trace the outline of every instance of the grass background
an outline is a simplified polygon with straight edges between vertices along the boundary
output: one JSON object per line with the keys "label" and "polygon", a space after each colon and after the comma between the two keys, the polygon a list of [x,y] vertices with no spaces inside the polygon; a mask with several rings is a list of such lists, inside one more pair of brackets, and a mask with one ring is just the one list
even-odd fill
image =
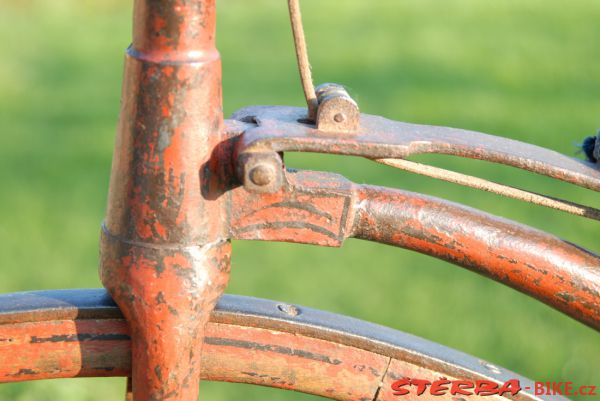
{"label": "grass background", "polygon": [[[334,81],[347,85],[364,112],[412,122],[462,127],[528,141],[571,155],[584,136],[593,134],[600,125],[600,1],[592,0],[445,0],[343,0],[303,0],[303,10],[316,82]],[[98,229],[104,212],[114,134],[117,119],[124,49],[130,38],[131,2],[110,0],[3,0],[0,6],[0,282],[0,292],[77,287],[98,287],[97,266]],[[600,335],[512,290],[442,262],[403,250],[351,240],[341,250],[284,244],[236,242],[230,292],[282,300],[354,316],[403,330],[470,353],[540,381],[573,381],[577,385],[600,385]],[[219,0],[219,46],[224,62],[225,113],[250,104],[302,104],[284,0]],[[290,155],[289,166],[340,172],[353,180],[408,189],[450,199],[533,225],[598,252],[598,223],[400,172],[357,159],[310,155]],[[80,379],[0,385],[0,400],[29,401],[61,400],[68,401],[116,400],[122,397],[124,379]],[[484,163],[429,156],[418,160],[598,206],[599,195],[530,174]],[[209,400],[246,399],[310,399],[314,397],[240,385],[203,383],[203,393]]]}

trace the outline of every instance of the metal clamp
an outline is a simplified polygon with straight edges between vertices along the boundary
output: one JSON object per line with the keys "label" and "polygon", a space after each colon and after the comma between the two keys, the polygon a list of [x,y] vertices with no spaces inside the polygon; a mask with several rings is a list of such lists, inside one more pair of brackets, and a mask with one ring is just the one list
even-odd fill
{"label": "metal clamp", "polygon": [[350,133],[357,132],[360,125],[360,113],[358,105],[350,96],[346,90],[342,85],[331,83],[326,83],[317,87],[316,91],[318,102],[318,108],[316,121],[317,129],[323,132]]}

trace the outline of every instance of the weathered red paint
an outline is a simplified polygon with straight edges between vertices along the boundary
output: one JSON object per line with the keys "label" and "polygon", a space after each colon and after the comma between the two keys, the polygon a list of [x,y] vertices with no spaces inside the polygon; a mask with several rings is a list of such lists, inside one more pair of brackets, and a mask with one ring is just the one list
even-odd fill
{"label": "weathered red paint", "polygon": [[215,47],[215,2],[207,0],[171,0],[167,1],[135,0],[133,42],[127,52],[121,114],[114,156],[106,220],[102,230],[100,270],[102,281],[122,310],[131,326],[133,364],[132,379],[134,401],[197,400],[201,347],[205,323],[217,299],[223,292],[227,283],[231,250],[226,233],[226,197],[222,196],[221,155],[219,145],[223,138],[220,59]]}
{"label": "weathered red paint", "polygon": [[271,194],[255,194],[247,192],[242,186],[233,190],[232,204],[231,236],[236,239],[299,242],[323,246],[340,246],[349,233],[353,209],[352,183],[340,176],[323,173],[300,171],[287,174],[284,186],[279,192]]}
{"label": "weathered red paint", "polygon": [[600,257],[590,252],[547,233],[466,207],[431,197],[404,191],[365,186],[358,189],[356,204],[356,218],[352,236],[410,249],[442,259],[469,269],[507,285],[533,297],[600,331]]}
{"label": "weathered red paint", "polygon": [[[305,180],[303,172],[289,172],[276,180],[278,187],[270,185],[265,193],[247,180],[247,175],[238,175],[245,188],[234,190],[232,234],[234,238],[265,240],[279,240],[320,245],[338,246],[349,236],[400,246],[443,259],[470,269],[508,285],[537,299],[600,331],[600,256],[543,232],[442,200],[410,193],[366,186],[352,185],[335,175],[313,175],[313,180]],[[231,135],[240,135],[235,147],[237,165],[283,151],[303,151],[362,156],[371,158],[402,157],[419,153],[441,153],[481,159],[510,165],[542,174],[595,190],[600,190],[600,171],[597,166],[535,146],[479,133],[440,127],[422,126],[395,122],[374,116],[361,115],[361,128],[352,134],[320,131],[301,119],[305,112],[299,108],[260,106],[241,109],[227,123]],[[336,199],[352,199],[352,204],[341,213],[326,214],[337,209],[324,203],[321,197],[329,194]],[[294,206],[268,213],[273,204],[284,205],[297,201],[299,194],[313,194],[302,202],[312,213],[299,212]],[[330,217],[325,225],[318,219],[326,215]],[[246,170],[238,165],[238,173]],[[243,230],[248,225],[253,230]]]}
{"label": "weathered red paint", "polygon": [[127,397],[136,401],[197,401],[199,378],[252,383],[308,392],[337,399],[390,399],[387,385],[400,375],[480,377],[462,365],[441,363],[438,359],[366,339],[349,332],[339,332],[265,316],[234,315],[206,323],[228,281],[231,251],[230,239],[285,241],[339,247],[347,237],[355,237],[408,248],[461,265],[524,292],[600,331],[600,257],[542,232],[437,199],[404,192],[352,184],[336,174],[285,171],[283,160],[284,151],[307,151],[379,158],[402,157],[418,153],[441,153],[502,163],[600,191],[600,170],[595,166],[534,146],[474,132],[393,122],[377,117],[361,115],[359,129],[336,133],[334,127],[324,133],[302,119],[306,110],[283,107],[253,107],[237,112],[224,129],[221,101],[221,72],[219,55],[215,47],[215,0],[135,0],[133,42],[127,52],[119,127],[115,147],[106,219],[101,234],[100,278],[124,314],[95,319],[81,315],[76,310],[46,311],[41,316],[34,310],[0,318],[0,381],[13,381],[82,376],[132,376]]}
{"label": "weathered red paint", "polygon": [[[311,321],[314,316],[299,321],[292,317],[282,320],[256,310],[249,314],[234,306],[214,311],[206,327],[200,375],[201,379],[253,384],[303,392],[339,400],[383,400],[394,399],[390,391],[392,382],[405,376],[433,381],[441,376],[449,379],[502,381],[516,376],[508,371],[499,376],[499,369],[483,361],[463,360],[450,361],[424,353],[420,346],[415,344],[413,348],[389,344],[382,340],[362,336],[356,332],[348,331],[366,323],[353,320],[346,330],[332,330],[321,326],[318,319]],[[18,382],[32,380],[83,377],[104,377],[127,376],[131,373],[130,329],[118,310],[81,310],[87,316],[84,320],[72,315],[72,306],[63,306],[3,314],[0,318],[0,382]],[[524,392],[512,399],[523,401],[540,400],[529,392]],[[457,401],[447,395],[438,398],[442,400]],[[299,306],[300,315],[311,312]],[[423,341],[414,338],[407,341]],[[337,319],[329,314],[329,319]]]}
{"label": "weathered red paint", "polygon": [[242,188],[234,189],[232,231],[233,238],[292,242],[339,247],[346,238],[353,237],[407,248],[457,264],[496,280],[533,297],[600,331],[600,260],[599,256],[549,234],[460,205],[434,198],[404,191],[352,184],[339,175],[296,171],[288,173],[280,191],[272,194],[249,193]]}
{"label": "weathered red paint", "polygon": [[56,378],[122,376],[130,375],[131,370],[131,358],[130,331],[126,322],[122,319],[68,320],[33,321],[0,325],[0,382],[12,382]]}
{"label": "weathered red paint", "polygon": [[207,355],[214,354],[214,359],[207,359],[205,374],[212,380],[254,384],[304,392],[335,399],[350,400],[371,400],[379,387],[380,381],[388,365],[388,357],[356,348],[310,337],[267,329],[243,327],[225,324],[212,324],[207,339]]}
{"label": "weathered red paint", "polygon": [[[271,329],[230,324],[210,323],[206,327],[203,351],[203,362],[197,378],[209,380],[254,384],[304,392],[341,400],[371,400],[378,388],[389,362],[386,356],[334,342]],[[1,327],[3,341],[0,345],[0,382],[14,382],[55,378],[128,376],[131,368],[129,330],[124,320],[53,321],[12,324]]]}

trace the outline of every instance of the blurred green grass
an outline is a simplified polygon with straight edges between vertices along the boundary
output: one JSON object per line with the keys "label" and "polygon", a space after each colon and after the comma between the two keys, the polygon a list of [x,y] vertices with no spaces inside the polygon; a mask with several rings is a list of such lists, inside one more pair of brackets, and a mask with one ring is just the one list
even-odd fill
{"label": "blurred green grass", "polygon": [[[381,0],[370,2],[355,0],[303,0],[303,10],[316,82],[334,81],[347,85],[365,112],[407,121],[468,128],[532,142],[570,155],[575,152],[574,144],[600,127],[600,2],[593,0],[507,0],[500,2],[469,0]],[[114,132],[118,112],[123,54],[130,37],[131,2],[112,0],[54,0],[4,0],[0,10],[0,239],[0,292],[98,286],[97,263],[98,228],[104,212]],[[230,292],[282,300],[354,316],[403,330],[484,358],[537,380],[600,385],[600,337],[595,332],[522,295],[466,271],[409,251],[350,240],[341,250],[296,245],[236,242]],[[270,0],[219,0],[219,46],[224,62],[225,113],[250,104],[303,104],[292,49],[285,2]],[[359,159],[314,155],[290,155],[287,163],[295,167],[337,171],[356,181],[398,187],[443,197],[524,222],[598,251],[598,225],[581,219],[385,168]],[[98,400],[121,399],[123,379],[80,379],[0,385],[0,400]],[[598,206],[599,195],[543,178],[486,163],[428,156],[418,160]],[[203,394],[211,400],[272,398],[284,400],[313,397],[239,385],[203,383]]]}

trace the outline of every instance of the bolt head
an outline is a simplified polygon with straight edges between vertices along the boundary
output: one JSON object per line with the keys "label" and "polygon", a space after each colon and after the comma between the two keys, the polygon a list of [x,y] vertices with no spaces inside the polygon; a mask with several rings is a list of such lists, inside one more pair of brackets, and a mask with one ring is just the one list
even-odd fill
{"label": "bolt head", "polygon": [[272,165],[266,164],[259,164],[251,169],[249,173],[249,178],[254,185],[261,186],[266,186],[272,183],[275,179],[276,174],[275,170]]}

